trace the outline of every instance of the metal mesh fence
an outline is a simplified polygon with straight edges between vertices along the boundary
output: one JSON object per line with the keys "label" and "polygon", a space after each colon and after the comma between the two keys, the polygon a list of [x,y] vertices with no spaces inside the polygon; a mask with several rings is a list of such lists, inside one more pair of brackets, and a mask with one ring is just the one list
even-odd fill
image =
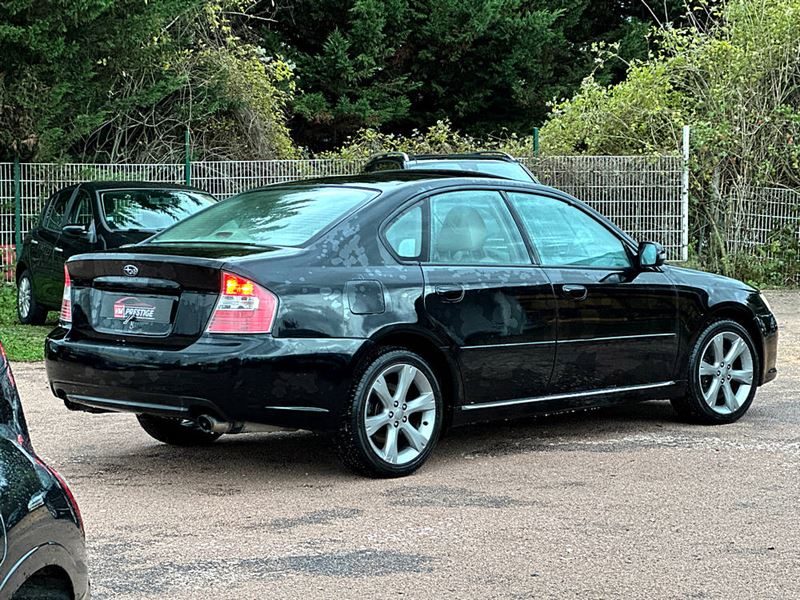
{"label": "metal mesh fence", "polygon": [[[651,157],[570,156],[526,158],[521,159],[544,183],[561,189],[586,202],[610,218],[636,238],[659,241],[666,246],[670,260],[685,260],[688,241],[688,217],[681,193],[682,158],[675,156]],[[35,221],[46,198],[61,187],[89,180],[122,180],[179,183],[184,182],[184,164],[78,164],[30,163],[20,165],[21,231],[25,234]],[[191,162],[191,184],[222,198],[259,186],[301,179],[356,173],[361,169],[363,162],[337,159],[308,160],[230,161]],[[14,245],[14,186],[13,163],[0,163],[0,245],[7,247]]]}
{"label": "metal mesh fence", "polygon": [[735,204],[732,213],[733,217],[728,227],[728,247],[731,252],[745,252],[754,248],[767,248],[777,236],[792,237],[800,243],[800,191],[783,188],[751,188],[745,190],[738,196],[732,199]]}

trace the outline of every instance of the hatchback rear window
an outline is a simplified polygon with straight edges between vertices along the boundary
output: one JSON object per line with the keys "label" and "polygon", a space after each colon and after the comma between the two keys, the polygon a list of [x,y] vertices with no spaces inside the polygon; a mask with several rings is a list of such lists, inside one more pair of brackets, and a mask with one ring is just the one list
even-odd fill
{"label": "hatchback rear window", "polygon": [[142,230],[155,232],[166,228],[192,214],[215,203],[215,198],[205,194],[182,190],[128,189],[101,192],[101,204],[106,225],[113,231],[123,231]]}
{"label": "hatchback rear window", "polygon": [[176,225],[151,239],[151,243],[232,243],[269,246],[301,246],[360,204],[378,195],[376,191],[345,187],[304,186],[293,188],[272,188],[243,193],[226,200]]}

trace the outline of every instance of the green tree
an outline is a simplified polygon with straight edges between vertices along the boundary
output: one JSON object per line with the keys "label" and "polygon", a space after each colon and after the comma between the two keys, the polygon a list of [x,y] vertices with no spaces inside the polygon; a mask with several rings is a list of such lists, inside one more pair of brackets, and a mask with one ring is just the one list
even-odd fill
{"label": "green tree", "polygon": [[315,149],[334,147],[361,128],[383,127],[407,133],[447,118],[456,127],[476,136],[504,130],[526,132],[545,118],[549,100],[570,96],[593,67],[592,45],[599,43],[614,46],[617,62],[608,61],[598,78],[611,83],[624,75],[626,62],[648,55],[648,28],[655,23],[670,22],[682,14],[683,0],[667,0],[653,10],[639,0],[387,0],[297,0],[281,3],[270,16],[275,22],[260,29],[264,44],[274,55],[283,55],[296,64],[300,91],[293,106],[293,129],[298,141]]}
{"label": "green tree", "polygon": [[71,157],[94,160],[163,160],[177,157],[181,151],[184,127],[192,127],[199,154],[214,156],[284,156],[293,152],[282,109],[291,92],[291,72],[283,62],[268,59],[258,48],[243,41],[233,29],[228,15],[240,6],[235,0],[63,0],[57,3],[44,3],[33,0],[4,1],[0,29],[0,121],[0,153],[6,158],[16,150],[43,159]]}

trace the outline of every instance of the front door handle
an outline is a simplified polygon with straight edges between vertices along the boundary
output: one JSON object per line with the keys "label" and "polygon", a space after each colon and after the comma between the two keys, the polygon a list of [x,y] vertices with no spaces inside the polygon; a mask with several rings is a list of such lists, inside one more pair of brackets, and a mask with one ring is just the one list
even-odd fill
{"label": "front door handle", "polygon": [[31,239],[30,241],[32,245],[37,245],[39,244],[38,240],[34,239]]}
{"label": "front door handle", "polygon": [[579,301],[586,299],[588,292],[587,288],[582,285],[563,285],[561,289],[564,297],[574,300]]}
{"label": "front door handle", "polygon": [[54,250],[59,253],[63,253],[63,249],[59,247],[54,247]]}
{"label": "front door handle", "polygon": [[455,303],[459,302],[464,299],[465,291],[461,285],[439,285],[435,287],[435,293],[439,296],[446,302]]}

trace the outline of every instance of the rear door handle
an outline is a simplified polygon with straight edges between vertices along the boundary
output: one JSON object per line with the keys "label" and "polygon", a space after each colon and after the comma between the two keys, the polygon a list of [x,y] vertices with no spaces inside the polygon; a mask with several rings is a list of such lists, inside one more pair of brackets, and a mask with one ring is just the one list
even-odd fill
{"label": "rear door handle", "polygon": [[582,285],[563,285],[561,289],[564,297],[574,300],[579,301],[586,299],[588,292],[587,288]]}
{"label": "rear door handle", "polygon": [[59,247],[54,247],[54,250],[59,253],[63,253],[63,249]]}
{"label": "rear door handle", "polygon": [[443,301],[453,303],[459,302],[464,299],[465,291],[461,285],[439,285],[435,287],[435,291],[438,296],[442,297]]}
{"label": "rear door handle", "polygon": [[32,245],[37,245],[39,244],[38,240],[34,239],[31,239],[30,241]]}

